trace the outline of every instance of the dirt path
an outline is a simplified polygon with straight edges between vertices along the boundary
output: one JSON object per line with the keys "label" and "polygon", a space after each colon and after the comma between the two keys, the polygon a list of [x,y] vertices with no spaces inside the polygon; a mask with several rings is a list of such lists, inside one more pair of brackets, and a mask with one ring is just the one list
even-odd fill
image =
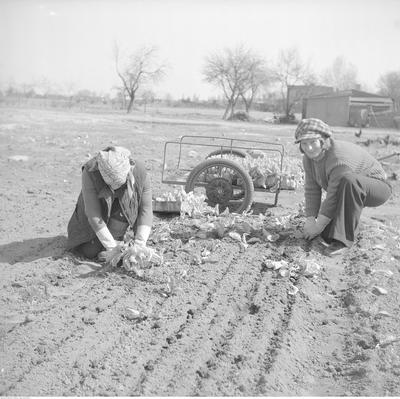
{"label": "dirt path", "polygon": [[[0,393],[9,396],[162,396],[310,396],[399,396],[400,355],[399,325],[400,241],[398,205],[399,187],[396,180],[393,198],[377,212],[366,210],[362,223],[359,242],[350,252],[339,258],[322,256],[316,244],[310,244],[299,238],[300,219],[296,210],[302,192],[283,195],[279,206],[270,210],[265,219],[249,216],[250,236],[260,238],[246,248],[225,234],[223,238],[201,234],[199,228],[206,220],[156,218],[150,245],[164,254],[164,263],[140,278],[124,271],[85,261],[65,252],[65,228],[79,191],[79,163],[111,140],[132,147],[141,154],[154,178],[155,193],[163,188],[158,180],[163,141],[184,134],[184,127],[136,122],[119,122],[112,118],[41,111],[1,111],[4,122],[0,127],[1,168],[0,209],[0,270],[2,286],[0,301]],[[321,268],[315,275],[307,276],[303,268],[311,260]],[[263,228],[280,236],[272,243],[260,235]],[[210,134],[210,126],[194,127],[197,134]],[[26,162],[9,160],[12,155],[30,156]],[[229,228],[240,232],[244,225],[238,222]],[[287,262],[279,269],[270,268],[274,262]],[[241,134],[239,124],[236,129],[229,126],[230,134]],[[170,230],[166,238],[160,238],[167,224]],[[140,311],[140,317],[132,317],[129,309]],[[288,130],[285,134],[289,144],[292,132]],[[255,126],[254,133],[259,135],[260,127]]]}

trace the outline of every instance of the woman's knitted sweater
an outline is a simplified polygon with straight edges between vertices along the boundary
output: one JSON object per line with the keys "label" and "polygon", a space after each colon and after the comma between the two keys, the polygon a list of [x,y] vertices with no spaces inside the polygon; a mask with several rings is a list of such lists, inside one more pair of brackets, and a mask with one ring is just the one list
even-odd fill
{"label": "woman's knitted sweater", "polygon": [[[380,163],[370,154],[366,150],[355,144],[348,142],[330,139],[331,143],[330,148],[326,150],[324,157],[320,160],[316,161],[312,160],[305,155],[303,157],[303,163],[305,174],[305,208],[306,216],[317,216],[319,213],[329,218],[333,218],[335,214],[337,201],[337,192],[340,181],[344,174],[350,172],[360,175],[382,180],[386,180],[386,175]],[[326,197],[321,205],[321,189],[326,190]]]}

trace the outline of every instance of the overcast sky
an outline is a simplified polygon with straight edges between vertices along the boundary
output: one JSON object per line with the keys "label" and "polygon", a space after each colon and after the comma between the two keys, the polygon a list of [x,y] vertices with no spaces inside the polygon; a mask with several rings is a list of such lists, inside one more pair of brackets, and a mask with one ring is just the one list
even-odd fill
{"label": "overcast sky", "polygon": [[379,75],[392,70],[400,70],[400,0],[170,0],[0,0],[0,88],[10,83],[30,83],[44,77],[52,82],[77,89],[83,88],[107,93],[118,82],[115,72],[112,53],[113,42],[117,41],[124,50],[134,50],[144,45],[153,45],[158,47],[161,60],[169,64],[167,77],[154,89],[160,96],[170,92],[175,98],[197,95],[203,98],[216,93],[204,80],[201,73],[206,55],[224,48],[242,44],[254,50],[272,63],[281,49],[297,46],[302,57],[318,73],[331,64],[335,57],[342,56],[357,67],[359,80],[364,89],[375,90]]}

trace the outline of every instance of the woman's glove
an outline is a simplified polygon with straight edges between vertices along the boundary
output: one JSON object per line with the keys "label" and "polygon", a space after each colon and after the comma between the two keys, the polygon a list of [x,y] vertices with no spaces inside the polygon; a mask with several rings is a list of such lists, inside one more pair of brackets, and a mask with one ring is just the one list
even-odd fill
{"label": "woman's glove", "polygon": [[117,243],[112,235],[109,230],[107,226],[105,226],[96,232],[96,235],[103,246],[106,250],[110,250],[116,247]]}
{"label": "woman's glove", "polygon": [[326,216],[319,214],[316,220],[312,217],[307,218],[306,222],[305,222],[303,230],[304,232],[304,237],[309,240],[313,239],[314,238],[322,232],[329,223],[332,220]]}
{"label": "woman's glove", "polygon": [[135,234],[134,243],[136,245],[142,246],[146,246],[147,241],[151,231],[151,227],[146,225],[141,225],[139,226],[138,226]]}

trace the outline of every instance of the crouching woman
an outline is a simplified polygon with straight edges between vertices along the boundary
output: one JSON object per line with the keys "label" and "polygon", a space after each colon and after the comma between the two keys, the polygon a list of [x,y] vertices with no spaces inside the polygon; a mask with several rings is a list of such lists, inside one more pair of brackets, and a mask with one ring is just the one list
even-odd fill
{"label": "crouching woman", "polygon": [[[295,132],[295,143],[300,143],[300,150],[303,154],[303,163],[305,175],[305,203],[306,221],[304,227],[304,235],[306,239],[310,240],[320,235],[327,247],[326,251],[328,255],[335,255],[352,246],[356,238],[358,230],[361,213],[364,207],[376,207],[386,202],[391,194],[391,185],[387,182],[385,172],[379,162],[365,150],[357,145],[349,142],[333,139],[330,127],[321,120],[313,118],[301,120]],[[322,201],[322,190],[326,191],[326,198]]]}
{"label": "crouching woman", "polygon": [[78,198],[75,210],[68,224],[68,234],[67,249],[75,251],[88,258],[95,258],[101,251],[109,251],[116,247],[119,241],[123,240],[124,235],[129,227],[133,228],[135,245],[145,245],[150,234],[152,222],[152,198],[150,181],[143,164],[132,159],[130,151],[122,147],[108,147],[86,162],[82,169],[82,188]]}

